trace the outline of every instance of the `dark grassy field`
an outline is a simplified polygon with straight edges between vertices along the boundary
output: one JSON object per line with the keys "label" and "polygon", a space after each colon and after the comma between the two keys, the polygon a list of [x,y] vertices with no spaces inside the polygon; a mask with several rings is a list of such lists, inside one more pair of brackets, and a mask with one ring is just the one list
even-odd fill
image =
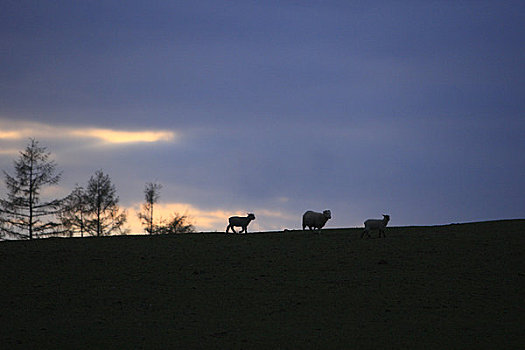
{"label": "dark grassy field", "polygon": [[525,347],[525,259],[525,219],[430,227],[400,227],[387,229],[387,239],[359,240],[361,229],[325,230],[321,236],[297,231],[246,235],[200,234],[149,237],[145,236],[0,242],[0,342],[2,349],[21,348],[44,349],[83,348],[87,349],[194,348],[293,349],[316,348],[448,348],[521,349]]}

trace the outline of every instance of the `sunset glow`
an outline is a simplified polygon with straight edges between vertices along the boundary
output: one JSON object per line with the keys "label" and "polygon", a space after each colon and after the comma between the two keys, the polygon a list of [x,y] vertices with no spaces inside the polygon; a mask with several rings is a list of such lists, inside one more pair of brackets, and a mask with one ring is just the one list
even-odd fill
{"label": "sunset glow", "polygon": [[[180,215],[186,215],[188,218],[188,222],[195,226],[200,231],[213,231],[226,226],[228,217],[238,213],[221,210],[215,210],[209,211],[200,209],[188,203],[169,203],[155,205],[154,210],[155,210],[154,219],[157,223],[161,220],[170,220],[175,212]],[[140,211],[140,203],[131,208],[128,209],[128,224],[132,233],[144,233],[144,229],[137,215]]]}
{"label": "sunset glow", "polygon": [[172,131],[146,130],[134,131],[94,128],[83,128],[63,126],[55,126],[48,124],[33,122],[19,122],[15,121],[7,122],[0,121],[0,140],[17,140],[31,138],[36,138],[45,140],[49,138],[54,139],[78,137],[98,140],[108,144],[140,143],[171,142],[176,139],[176,133]]}
{"label": "sunset glow", "polygon": [[[188,222],[195,226],[198,231],[214,231],[223,232],[228,223],[227,219],[231,216],[246,216],[248,213],[238,210],[232,211],[221,209],[208,210],[202,209],[188,203],[167,203],[155,205],[154,210],[155,211],[154,218],[155,221],[171,219],[174,213],[181,215],[186,215],[188,218]],[[257,218],[251,225],[252,231],[282,229],[283,227],[274,227],[268,226],[268,220],[263,220],[261,218],[271,218],[272,220],[289,221],[298,221],[299,219],[281,212],[262,209],[254,211]],[[140,211],[141,203],[126,209],[128,213],[128,225],[132,233],[145,233],[144,229],[137,215]],[[260,223],[264,221],[264,225]]]}
{"label": "sunset glow", "polygon": [[0,131],[0,139],[18,139],[21,137],[21,133],[18,131]]}
{"label": "sunset glow", "polygon": [[20,151],[21,150],[13,149],[0,149],[0,154],[3,155],[17,155]]}
{"label": "sunset glow", "polygon": [[175,140],[175,133],[170,131],[122,131],[106,129],[89,129],[85,130],[74,130],[70,133],[75,136],[84,137],[88,137],[98,139],[108,143],[118,144],[125,143],[136,143],[143,142],[147,143],[158,142],[169,142]]}

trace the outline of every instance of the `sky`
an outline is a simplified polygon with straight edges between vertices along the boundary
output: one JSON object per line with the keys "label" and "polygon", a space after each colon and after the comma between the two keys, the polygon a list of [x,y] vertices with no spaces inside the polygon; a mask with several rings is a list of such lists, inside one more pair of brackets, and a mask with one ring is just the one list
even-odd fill
{"label": "sky", "polygon": [[[229,215],[256,214],[249,231],[299,229],[303,212],[330,209],[333,217],[325,227],[360,227],[365,219],[390,214],[392,226],[425,225],[525,217],[525,4],[521,1],[74,1],[4,1],[0,2],[0,169],[13,174],[13,161],[33,137],[46,147],[62,172],[62,181],[42,194],[54,198],[69,194],[76,184],[84,185],[99,168],[111,177],[133,233],[144,232],[136,216],[144,199],[144,184],[154,181],[162,185],[157,212],[167,219],[174,212],[188,215],[199,231],[225,231]],[[5,194],[5,184],[0,182],[0,194]]]}

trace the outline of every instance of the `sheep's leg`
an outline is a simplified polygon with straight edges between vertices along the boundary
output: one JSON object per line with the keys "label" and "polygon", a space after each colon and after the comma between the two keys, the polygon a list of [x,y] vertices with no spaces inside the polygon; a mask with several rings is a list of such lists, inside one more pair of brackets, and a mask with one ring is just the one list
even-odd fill
{"label": "sheep's leg", "polygon": [[230,230],[231,225],[228,225],[226,229],[226,233],[229,233],[229,228]]}
{"label": "sheep's leg", "polygon": [[237,233],[235,230],[233,225],[232,224],[231,228],[233,232],[233,233]]}

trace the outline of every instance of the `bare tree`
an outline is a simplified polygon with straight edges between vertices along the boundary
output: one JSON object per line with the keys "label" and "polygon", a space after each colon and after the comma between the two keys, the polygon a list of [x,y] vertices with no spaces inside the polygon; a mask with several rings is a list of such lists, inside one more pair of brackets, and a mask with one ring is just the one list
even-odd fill
{"label": "bare tree", "polygon": [[62,207],[62,210],[59,216],[60,220],[70,236],[78,234],[82,237],[84,236],[85,228],[85,222],[87,215],[87,200],[85,191],[83,187],[76,185],[74,189],[71,193],[65,200]]}
{"label": "bare tree", "polygon": [[61,224],[52,220],[59,212],[63,199],[56,199],[48,201],[41,201],[41,192],[44,186],[56,185],[61,177],[61,173],[57,171],[57,165],[50,157],[50,153],[34,139],[30,139],[29,143],[24,151],[20,152],[19,159],[14,161],[15,175],[12,176],[4,170],[5,181],[7,190],[7,199],[0,199],[0,232],[4,235],[24,239],[30,239],[62,233]]}
{"label": "bare tree", "polygon": [[189,223],[189,218],[185,215],[181,215],[177,213],[174,213],[172,219],[165,224],[158,226],[157,231],[160,234],[171,234],[186,233],[190,233],[195,232],[195,227]]}
{"label": "bare tree", "polygon": [[109,235],[113,233],[125,234],[129,231],[123,227],[127,220],[126,212],[121,212],[118,204],[119,198],[116,194],[116,188],[111,182],[110,177],[99,170],[89,180],[85,193],[85,210],[84,226],[87,233],[98,236]]}
{"label": "bare tree", "polygon": [[163,187],[159,184],[155,183],[147,183],[144,190],[145,198],[145,204],[142,205],[142,211],[137,215],[141,220],[146,232],[150,234],[150,235],[155,233],[154,216],[154,205],[158,202],[160,195],[159,191]]}

